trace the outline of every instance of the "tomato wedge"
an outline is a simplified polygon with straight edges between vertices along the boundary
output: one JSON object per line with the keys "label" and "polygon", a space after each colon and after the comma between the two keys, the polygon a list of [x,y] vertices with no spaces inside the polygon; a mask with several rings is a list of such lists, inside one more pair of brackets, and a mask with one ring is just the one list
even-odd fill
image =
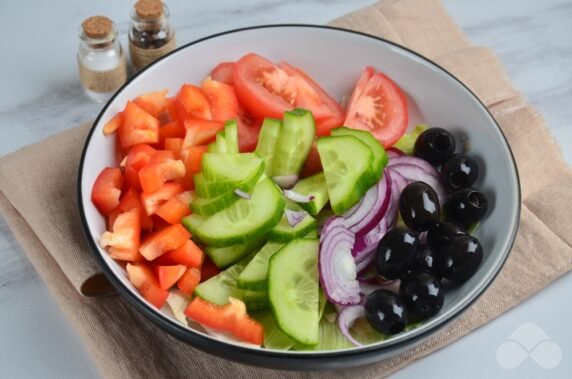
{"label": "tomato wedge", "polygon": [[159,282],[160,288],[164,290],[168,290],[184,275],[187,270],[186,266],[182,265],[174,265],[172,266],[156,266],[156,270]]}
{"label": "tomato wedge", "polygon": [[205,326],[219,331],[231,333],[241,340],[250,343],[262,346],[264,330],[262,324],[251,318],[246,313],[246,308],[243,302],[234,298],[230,298],[230,303],[222,306],[211,303],[201,299],[200,297],[196,297],[185,310],[185,315]]}
{"label": "tomato wedge", "polygon": [[175,105],[179,121],[183,122],[187,117],[191,117],[208,120],[212,119],[211,111],[208,99],[202,89],[196,86],[189,84],[184,84],[177,95],[176,100],[176,105]]}
{"label": "tomato wedge", "polygon": [[123,177],[119,168],[114,168],[108,167],[103,169],[96,179],[92,191],[92,201],[94,204],[102,214],[107,215],[111,213],[119,204],[121,193],[121,189],[123,186]]}
{"label": "tomato wedge", "polygon": [[193,146],[208,144],[213,141],[216,136],[216,133],[224,129],[224,123],[219,121],[204,120],[193,118],[187,118],[185,121],[186,135],[183,144],[183,149],[187,149]]}
{"label": "tomato wedge", "polygon": [[133,262],[142,260],[141,254],[139,254],[141,225],[141,211],[138,207],[119,214],[113,223],[112,232],[107,231],[103,233],[100,242],[100,246],[108,249],[112,258],[120,260]]}
{"label": "tomato wedge", "polygon": [[141,200],[143,204],[145,210],[148,215],[154,214],[160,206],[177,195],[183,192],[184,190],[183,186],[178,183],[171,182],[165,184],[158,190],[154,192],[150,193],[143,193],[141,196]]}
{"label": "tomato wedge", "polygon": [[159,142],[159,121],[151,115],[131,101],[129,100],[123,113],[123,120],[118,130],[118,134],[122,149],[128,147],[138,144],[153,144]]}
{"label": "tomato wedge", "polygon": [[200,270],[196,268],[189,268],[180,279],[177,284],[178,288],[185,293],[189,295],[192,295],[195,289],[200,282],[201,274]]}
{"label": "tomato wedge", "polygon": [[206,255],[203,252],[193,241],[189,239],[182,245],[176,249],[168,252],[159,257],[155,261],[156,263],[162,265],[174,265],[181,264],[189,267],[200,268],[203,264]]}
{"label": "tomato wedge", "polygon": [[161,308],[165,303],[169,294],[169,291],[162,289],[160,286],[157,278],[150,266],[144,263],[131,264],[129,262],[126,266],[126,270],[130,281],[140,292],[144,298],[156,307]]}
{"label": "tomato wedge", "polygon": [[373,68],[367,67],[357,83],[350,100],[344,125],[349,127],[369,131],[387,148],[393,145],[406,131],[408,124],[408,112],[405,96],[399,87],[390,79],[380,72],[375,73]]}
{"label": "tomato wedge", "polygon": [[154,117],[158,117],[160,113],[167,109],[169,105],[169,100],[166,96],[169,90],[165,89],[164,90],[153,92],[148,93],[138,96],[133,102],[148,113]]}
{"label": "tomato wedge", "polygon": [[207,78],[202,84],[202,88],[209,101],[213,120],[220,121],[227,121],[236,118],[238,114],[238,102],[233,87],[225,83]]}
{"label": "tomato wedge", "polygon": [[159,207],[155,213],[159,217],[171,224],[175,224],[180,223],[182,218],[186,216],[191,214],[189,203],[193,200],[193,196],[191,192],[187,191],[180,194],[169,200]]}
{"label": "tomato wedge", "polygon": [[156,232],[146,237],[139,250],[142,255],[149,261],[153,260],[167,252],[176,249],[184,244],[192,235],[180,224],[174,224],[158,232]]}
{"label": "tomato wedge", "polygon": [[212,70],[211,75],[212,79],[229,85],[233,85],[233,62],[221,62]]}

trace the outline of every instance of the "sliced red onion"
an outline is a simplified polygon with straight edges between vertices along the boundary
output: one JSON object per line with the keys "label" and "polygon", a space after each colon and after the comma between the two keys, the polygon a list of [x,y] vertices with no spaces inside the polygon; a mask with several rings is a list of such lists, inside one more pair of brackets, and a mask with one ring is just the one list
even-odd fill
{"label": "sliced red onion", "polygon": [[349,330],[356,320],[360,318],[365,316],[365,307],[362,305],[353,305],[343,309],[338,316],[338,326],[345,337],[354,345],[358,347],[363,346],[360,342],[354,339]]}
{"label": "sliced red onion", "polygon": [[241,198],[246,200],[250,200],[251,199],[251,195],[247,193],[246,192],[239,189],[235,189],[234,192],[237,196]]}
{"label": "sliced red onion", "polygon": [[305,211],[295,211],[287,209],[286,208],[284,212],[288,222],[291,227],[295,227],[298,224],[305,218],[308,213]]}
{"label": "sliced red onion", "polygon": [[357,263],[358,263],[364,260],[366,255],[375,253],[375,250],[378,244],[381,239],[385,234],[387,230],[386,222],[383,218],[376,226],[365,235],[356,237],[356,241],[354,245],[354,249],[352,250],[352,254]]}
{"label": "sliced red onion", "polygon": [[284,191],[283,189],[284,196],[288,199],[293,201],[297,203],[308,203],[316,198],[312,195],[307,195],[301,194],[292,190],[285,189]]}
{"label": "sliced red onion", "polygon": [[272,179],[279,187],[284,188],[292,188],[297,183],[298,179],[298,175],[286,175],[282,176],[276,176],[272,177]]}
{"label": "sliced red onion", "polygon": [[361,261],[356,263],[356,270],[358,274],[358,275],[363,273],[367,271],[373,262],[375,258],[375,249],[374,249],[371,254],[369,254],[365,255],[365,258]]}
{"label": "sliced red onion", "polygon": [[344,305],[358,304],[361,300],[359,283],[356,278],[356,264],[351,254],[352,249],[355,241],[355,235],[347,229],[338,220],[334,220],[325,225],[321,238],[319,261],[320,282],[326,296],[332,303]]}
{"label": "sliced red onion", "polygon": [[385,215],[389,203],[391,192],[391,173],[385,169],[383,177],[376,185],[369,189],[361,200],[344,215],[347,227],[358,236],[368,233]]}
{"label": "sliced red onion", "polygon": [[391,170],[399,173],[409,182],[422,181],[431,186],[438,196],[441,203],[445,198],[445,191],[438,176],[433,174],[437,172],[435,170],[431,165],[432,171],[428,171],[416,165],[408,164],[402,164],[398,165],[391,166]]}
{"label": "sliced red onion", "polygon": [[385,150],[390,160],[397,157],[405,156],[406,154],[402,151],[400,149],[393,147],[391,147]]}
{"label": "sliced red onion", "polygon": [[438,177],[439,175],[436,169],[431,164],[424,160],[420,158],[409,156],[403,156],[395,157],[389,161],[387,167],[394,168],[392,167],[403,165],[409,165],[416,166],[422,169],[427,173]]}

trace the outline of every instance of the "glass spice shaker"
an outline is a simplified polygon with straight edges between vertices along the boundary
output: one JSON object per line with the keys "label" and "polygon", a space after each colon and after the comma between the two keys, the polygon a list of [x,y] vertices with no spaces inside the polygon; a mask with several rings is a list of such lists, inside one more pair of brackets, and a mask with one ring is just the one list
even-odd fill
{"label": "glass spice shaker", "polygon": [[172,29],[169,23],[169,11],[167,6],[160,0],[138,0],[134,6],[131,15],[131,26],[129,34],[129,46],[131,61],[136,70],[140,70],[155,60],[173,50],[176,46],[174,31]]}
{"label": "glass spice shaker", "polygon": [[81,25],[79,35],[80,42],[77,55],[77,59],[79,71],[80,81],[88,97],[97,102],[102,102],[106,101],[125,83],[127,78],[126,61],[120,44],[117,37],[117,30],[115,25],[109,18],[102,16],[94,16],[85,20]]}

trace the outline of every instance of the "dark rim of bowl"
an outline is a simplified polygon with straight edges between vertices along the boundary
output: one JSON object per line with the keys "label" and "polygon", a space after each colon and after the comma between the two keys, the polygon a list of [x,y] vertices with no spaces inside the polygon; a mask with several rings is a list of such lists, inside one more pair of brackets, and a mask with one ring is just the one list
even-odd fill
{"label": "dark rim of bowl", "polygon": [[[91,250],[95,256],[105,275],[122,296],[127,299],[136,309],[154,323],[174,336],[218,356],[231,346],[234,352],[244,356],[255,354],[259,357],[290,359],[307,359],[318,358],[327,359],[346,358],[376,351],[381,352],[391,347],[403,347],[413,342],[422,340],[443,327],[467,310],[489,287],[503,267],[509,255],[515,240],[521,211],[521,192],[519,175],[513,153],[503,132],[493,116],[482,102],[466,85],[447,70],[431,60],[408,48],[382,38],[357,31],[342,28],[323,25],[303,24],[272,24],[240,28],[226,31],[201,38],[181,46],[162,57],[137,73],[120,88],[116,92],[107,102],[94,122],[88,135],[81,156],[78,177],[78,200],[81,220],[84,234]],[[256,350],[215,340],[189,330],[166,316],[161,316],[131,292],[114,274],[108,266],[99,252],[97,244],[91,236],[83,207],[82,180],[84,163],[91,138],[100,119],[118,94],[136,78],[152,66],[183,49],[198,43],[224,35],[250,30],[269,28],[283,28],[286,27],[328,29],[350,33],[374,39],[403,50],[419,58],[437,68],[467,90],[489,116],[501,134],[508,148],[517,179],[517,188],[518,206],[516,216],[517,221],[512,233],[504,258],[496,271],[482,288],[478,294],[454,314],[419,334],[405,340],[393,343],[390,339],[386,344],[379,346],[366,346],[359,349],[339,351],[324,351],[290,354],[286,351],[268,350],[264,349]],[[233,360],[232,355],[226,357]]]}

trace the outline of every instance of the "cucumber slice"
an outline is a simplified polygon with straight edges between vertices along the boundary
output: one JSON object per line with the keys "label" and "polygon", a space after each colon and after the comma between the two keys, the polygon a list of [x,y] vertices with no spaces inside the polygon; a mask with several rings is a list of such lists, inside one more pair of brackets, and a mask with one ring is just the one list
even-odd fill
{"label": "cucumber slice", "polygon": [[351,135],[357,138],[368,146],[371,150],[373,154],[373,160],[371,161],[372,173],[372,185],[378,182],[381,178],[384,169],[387,164],[389,159],[383,147],[375,137],[370,133],[366,131],[353,129],[346,127],[340,127],[332,130],[330,135],[335,136]]}
{"label": "cucumber slice", "polygon": [[[242,173],[243,177],[237,179],[236,176],[233,180],[217,179],[208,179],[204,173],[197,174],[193,177],[196,192],[200,198],[210,198],[215,197],[238,188],[252,188],[259,180],[264,171],[264,164],[262,159],[252,154],[228,154],[224,155],[204,154],[210,156],[208,164],[210,165],[213,160],[220,159],[222,161],[227,162],[237,156],[249,156],[246,160],[250,162],[251,167],[242,167],[246,171]],[[239,158],[240,161],[244,161],[246,158]]]}
{"label": "cucumber slice", "polygon": [[226,149],[228,153],[239,153],[238,134],[237,128],[238,129],[236,120],[232,120],[225,122],[224,127],[226,145]]}
{"label": "cucumber slice", "polygon": [[259,172],[260,167],[264,165],[264,161],[256,155],[251,153],[239,154],[222,154],[204,153],[201,164],[202,170],[205,180],[216,183],[230,183],[234,185],[226,189],[232,189],[233,186],[247,179],[255,176]]}
{"label": "cucumber slice", "polygon": [[324,172],[300,180],[293,188],[293,191],[305,195],[310,195],[314,196],[314,199],[308,203],[299,203],[300,206],[313,216],[317,215],[329,200],[328,192]]}
{"label": "cucumber slice", "polygon": [[370,148],[354,136],[331,136],[327,137],[319,138],[317,142],[317,147],[324,170],[331,207],[337,215],[341,215],[357,203],[371,186],[371,162],[373,155]]}
{"label": "cucumber slice", "polygon": [[285,215],[283,215],[279,223],[270,231],[267,238],[271,241],[282,243],[286,243],[292,240],[303,237],[312,231],[317,229],[317,225],[316,221],[313,217],[308,214],[307,213],[303,220],[298,223],[294,228],[289,223]]}
{"label": "cucumber slice", "polygon": [[181,222],[183,226],[193,234],[194,234],[197,229],[208,219],[207,217],[196,214],[191,214],[191,215],[184,217]]}
{"label": "cucumber slice", "polygon": [[224,133],[219,132],[216,136],[215,144],[216,150],[217,148],[217,153],[221,154],[225,154],[228,153],[227,146],[226,137],[225,139]]}
{"label": "cucumber slice", "polygon": [[264,239],[246,244],[240,244],[219,248],[207,246],[205,249],[205,253],[215,264],[218,268],[225,268],[239,261],[251,253],[258,249],[264,244]]}
{"label": "cucumber slice", "polygon": [[247,309],[255,311],[258,310],[264,310],[269,308],[269,304],[268,293],[265,291],[260,291],[242,290],[237,288],[233,293],[235,298],[239,298],[244,302]]}
{"label": "cucumber slice", "polygon": [[218,150],[215,141],[207,146],[207,151],[208,153],[212,153],[217,154],[218,152]]}
{"label": "cucumber slice", "polygon": [[275,153],[272,165],[272,176],[277,176],[296,175],[300,172],[309,152],[315,136],[316,129],[314,119],[310,111],[299,109],[284,113],[283,123],[275,149]]}
{"label": "cucumber slice", "polygon": [[257,145],[255,151],[258,155],[264,159],[266,165],[265,170],[266,175],[272,175],[272,165],[275,152],[275,147],[278,140],[282,124],[281,120],[269,118],[265,118],[260,131]]}
{"label": "cucumber slice", "polygon": [[209,218],[195,231],[194,236],[207,245],[214,247],[224,247],[256,240],[264,235],[279,223],[284,210],[285,202],[281,192],[271,180],[267,178],[257,184],[251,195],[251,200],[239,199],[229,207],[215,214]]}
{"label": "cucumber slice", "polygon": [[278,326],[285,334],[296,341],[305,345],[316,345],[319,341],[319,295],[318,272],[318,259],[319,241],[315,239],[298,239],[289,243],[271,258],[269,266],[268,289],[270,304]]}
{"label": "cucumber slice", "polygon": [[266,290],[267,288],[268,267],[270,258],[284,246],[283,244],[268,241],[252,259],[240,274],[237,279],[238,287],[242,289],[261,290]]}
{"label": "cucumber slice", "polygon": [[274,317],[271,312],[268,311],[264,312],[259,312],[251,315],[264,326],[264,347],[268,349],[288,350],[295,345],[295,342],[281,331],[276,324]]}
{"label": "cucumber slice", "polygon": [[303,238],[311,239],[315,239],[319,238],[318,230],[316,229],[315,229],[311,231]]}

